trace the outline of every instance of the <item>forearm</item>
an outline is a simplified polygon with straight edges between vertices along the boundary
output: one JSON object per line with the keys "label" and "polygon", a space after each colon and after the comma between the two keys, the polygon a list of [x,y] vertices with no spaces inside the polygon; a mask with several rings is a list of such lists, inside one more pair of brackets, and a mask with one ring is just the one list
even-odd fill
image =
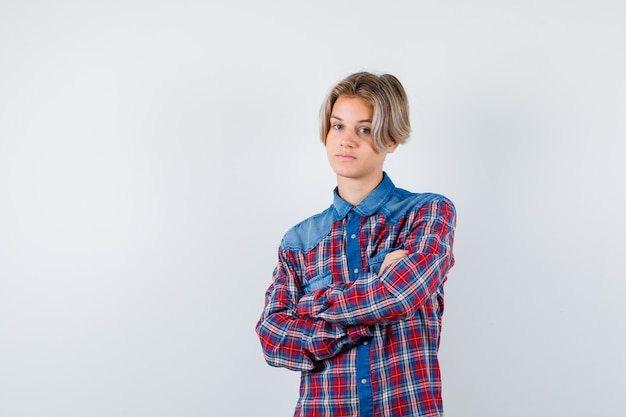
{"label": "forearm", "polygon": [[[443,283],[452,262],[451,257],[441,257],[427,261],[428,267],[423,269],[411,267],[412,262],[411,257],[400,261],[387,272],[380,277],[376,274],[368,274],[347,285],[339,285],[304,296],[298,304],[298,314],[324,320],[330,323],[344,326],[353,325],[370,325],[378,323],[386,323],[405,319],[412,316],[424,305]],[[422,257],[423,262],[427,260]]]}
{"label": "forearm", "polygon": [[364,325],[346,327],[328,322],[318,318],[307,317],[303,318],[291,316],[285,313],[276,313],[263,318],[258,323],[256,328],[263,350],[266,361],[273,366],[299,371],[313,370],[317,362],[337,355],[345,346],[353,343],[362,337],[370,334],[369,327]]}

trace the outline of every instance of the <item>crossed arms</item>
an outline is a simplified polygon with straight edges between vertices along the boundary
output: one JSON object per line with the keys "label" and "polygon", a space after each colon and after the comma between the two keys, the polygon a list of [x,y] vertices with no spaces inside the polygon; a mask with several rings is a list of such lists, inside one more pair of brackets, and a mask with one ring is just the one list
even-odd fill
{"label": "crossed arms", "polygon": [[256,327],[267,362],[271,365],[301,371],[314,369],[317,362],[337,355],[343,347],[371,334],[371,325],[390,323],[412,317],[444,283],[448,271],[454,263],[452,252],[455,222],[455,211],[452,203],[443,198],[424,205],[418,211],[408,236],[403,243],[404,249],[391,252],[386,255],[378,273],[368,273],[351,282],[330,285],[308,293],[303,293],[293,268],[294,258],[281,248],[277,267],[274,271],[273,282],[266,294],[265,309]]}

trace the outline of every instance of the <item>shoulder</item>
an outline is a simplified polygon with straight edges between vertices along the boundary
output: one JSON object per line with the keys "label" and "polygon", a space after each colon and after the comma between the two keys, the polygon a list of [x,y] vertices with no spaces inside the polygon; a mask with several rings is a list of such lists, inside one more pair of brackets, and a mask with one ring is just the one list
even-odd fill
{"label": "shoulder", "polygon": [[395,219],[403,218],[408,216],[412,213],[419,211],[425,208],[431,210],[447,212],[454,217],[455,209],[454,205],[450,199],[440,194],[427,192],[428,193],[417,193],[408,191],[397,187],[383,207],[384,214],[390,218]]}
{"label": "shoulder", "polygon": [[329,234],[332,228],[332,225],[335,219],[335,212],[332,205],[329,208],[300,222],[288,230],[285,234],[282,240],[281,245],[283,249],[290,250],[308,251],[317,245],[319,241]]}

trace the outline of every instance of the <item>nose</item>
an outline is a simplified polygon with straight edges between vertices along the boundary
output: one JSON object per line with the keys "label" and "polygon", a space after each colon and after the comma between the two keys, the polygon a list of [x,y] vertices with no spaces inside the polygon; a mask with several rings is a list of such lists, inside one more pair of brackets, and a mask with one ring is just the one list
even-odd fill
{"label": "nose", "polygon": [[356,146],[357,142],[356,134],[353,132],[347,129],[345,129],[342,133],[340,144],[343,147],[347,147],[351,148],[355,146]]}

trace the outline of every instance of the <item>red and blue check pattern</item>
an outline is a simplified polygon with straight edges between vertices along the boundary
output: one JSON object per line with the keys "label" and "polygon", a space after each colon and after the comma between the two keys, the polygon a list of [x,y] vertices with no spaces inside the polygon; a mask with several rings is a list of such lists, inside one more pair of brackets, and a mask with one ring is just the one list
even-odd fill
{"label": "red and blue check pattern", "polygon": [[[415,416],[434,417],[443,415],[440,374],[437,356],[443,310],[443,285],[454,262],[452,250],[455,221],[454,205],[444,197],[434,194],[415,194],[396,188],[385,173],[383,181],[359,206],[352,207],[335,193],[334,203],[329,209],[295,226],[283,238],[272,284],[266,293],[265,308],[256,329],[269,365],[301,371],[300,397],[295,412],[295,416],[374,416],[379,417]],[[381,274],[379,270],[385,254],[397,249],[407,249],[409,255],[394,263]]]}

